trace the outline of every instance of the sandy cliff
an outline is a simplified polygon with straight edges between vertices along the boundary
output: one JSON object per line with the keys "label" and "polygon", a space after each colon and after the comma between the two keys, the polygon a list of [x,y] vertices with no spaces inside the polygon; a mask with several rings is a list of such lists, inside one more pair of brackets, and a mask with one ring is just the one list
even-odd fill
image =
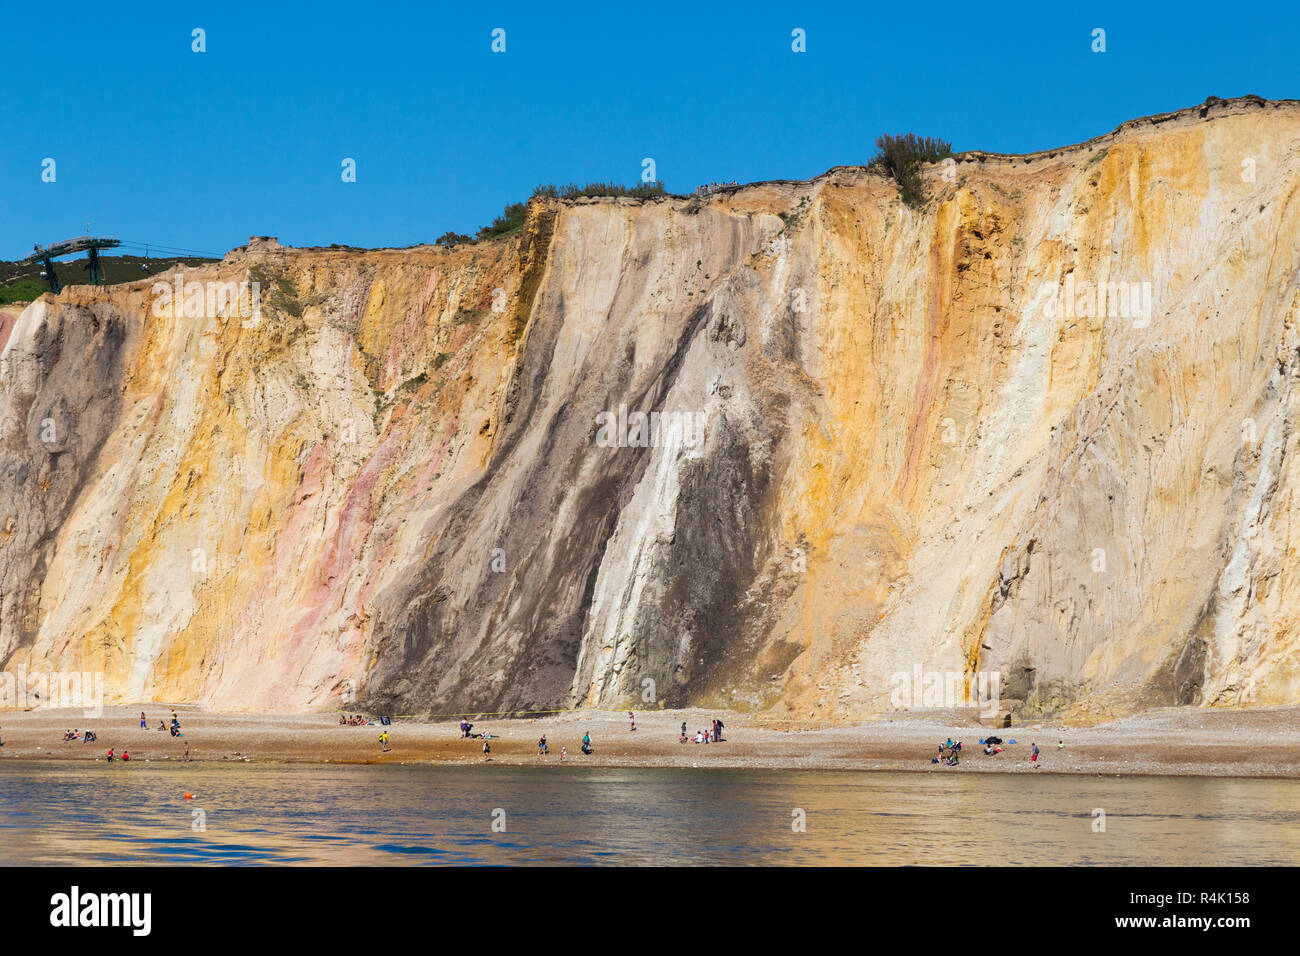
{"label": "sandy cliff", "polygon": [[[0,661],[7,670],[103,670],[110,700],[179,699],[226,709],[304,710],[354,699],[402,713],[659,702],[853,716],[890,708],[900,672],[998,673],[1001,696],[1082,719],[1162,704],[1300,703],[1300,561],[1297,544],[1300,209],[1300,104],[1240,100],[1133,122],[1096,141],[1021,158],[972,153],[925,171],[931,202],[919,212],[900,204],[892,182],[860,168],[837,168],[811,182],[755,184],[702,199],[598,199],[533,204],[523,235],[451,249],[295,250],[257,239],[218,265],[181,275],[181,301],[156,306],[175,273],[124,287],[74,287],[31,304],[7,332],[0,375]],[[257,314],[185,294],[192,284],[259,283]]]}

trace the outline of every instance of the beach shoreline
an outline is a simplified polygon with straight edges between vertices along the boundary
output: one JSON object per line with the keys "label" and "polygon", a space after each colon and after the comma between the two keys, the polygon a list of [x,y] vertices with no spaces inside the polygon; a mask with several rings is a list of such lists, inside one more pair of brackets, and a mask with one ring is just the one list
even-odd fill
{"label": "beach shoreline", "polygon": [[[1165,708],[1086,727],[1042,720],[1002,729],[982,729],[972,715],[953,712],[895,713],[860,722],[784,721],[771,715],[689,709],[636,712],[636,731],[630,730],[627,712],[582,710],[532,717],[469,717],[476,732],[489,731],[491,753],[483,755],[481,738],[461,738],[457,720],[396,718],[390,725],[339,726],[338,714],[272,715],[217,713],[177,706],[183,738],[157,729],[160,721],[170,722],[172,708],[164,703],[108,708],[93,720],[77,709],[0,711],[0,761],[105,761],[109,748],[130,752],[132,764],[183,762],[187,742],[192,761],[204,763],[463,765],[705,769],[824,770],[959,773],[1061,773],[1085,775],[1300,778],[1300,707],[1226,710]],[[682,722],[691,735],[708,728],[715,717],[724,722],[722,743],[679,743]],[[962,741],[960,762],[954,766],[930,762],[947,738]],[[91,728],[99,735],[96,742],[61,741],[65,729]],[[986,757],[977,741],[990,734],[1003,738],[1004,753]],[[595,753],[580,753],[581,737],[590,732]],[[1028,760],[1032,743],[1041,750],[1038,769]],[[537,740],[546,734],[550,755],[538,755]],[[378,735],[389,733],[389,750],[383,752]],[[149,729],[139,729],[139,711],[145,711]]]}

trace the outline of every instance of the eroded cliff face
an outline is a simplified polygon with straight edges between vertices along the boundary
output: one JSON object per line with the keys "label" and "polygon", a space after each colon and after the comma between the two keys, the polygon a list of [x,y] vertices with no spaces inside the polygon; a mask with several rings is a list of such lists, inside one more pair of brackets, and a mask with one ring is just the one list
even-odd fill
{"label": "eroded cliff face", "polygon": [[534,205],[522,236],[448,250],[293,250],[259,240],[181,283],[259,282],[259,314],[202,306],[158,310],[156,280],[108,288],[74,287],[28,306],[8,333],[0,376],[0,660],[6,669],[103,671],[110,700],[192,700],[214,708],[299,710],[358,700],[401,713],[662,702],[857,716],[890,708],[899,673],[998,673],[1001,695],[1081,719],[1160,704],[1300,703],[1297,417],[1300,105],[1239,101],[1133,122],[1091,143],[1021,158],[973,154],[926,170],[931,202],[920,212],[901,206],[888,179],[843,167],[810,182],[754,184],[701,200],[592,200]]}

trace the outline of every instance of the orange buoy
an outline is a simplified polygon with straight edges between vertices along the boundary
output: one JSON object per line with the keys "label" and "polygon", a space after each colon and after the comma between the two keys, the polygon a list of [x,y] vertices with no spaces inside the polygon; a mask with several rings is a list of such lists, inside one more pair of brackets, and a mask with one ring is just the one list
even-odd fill
{"label": "orange buoy", "polygon": [[188,800],[192,800],[194,796],[190,793],[188,792],[184,794],[184,799]]}

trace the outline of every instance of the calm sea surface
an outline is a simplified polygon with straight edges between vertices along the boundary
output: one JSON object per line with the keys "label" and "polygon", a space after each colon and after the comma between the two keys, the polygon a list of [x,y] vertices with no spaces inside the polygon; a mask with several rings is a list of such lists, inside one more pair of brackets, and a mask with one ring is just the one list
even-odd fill
{"label": "calm sea surface", "polygon": [[[575,864],[944,864],[1061,864],[1248,865],[1300,863],[1300,781],[949,774],[485,767],[149,765],[0,762],[0,864]],[[1105,832],[1094,831],[1094,809],[1105,811]]]}

